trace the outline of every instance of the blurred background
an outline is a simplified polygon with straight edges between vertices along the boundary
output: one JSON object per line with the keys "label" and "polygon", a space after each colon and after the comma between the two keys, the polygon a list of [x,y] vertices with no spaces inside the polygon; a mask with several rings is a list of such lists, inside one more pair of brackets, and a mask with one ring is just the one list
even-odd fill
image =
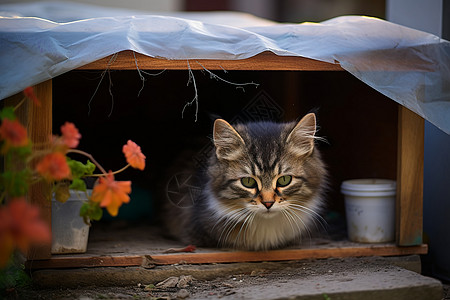
{"label": "blurred background", "polygon": [[[246,12],[261,17],[281,22],[291,22],[298,23],[307,21],[318,22],[342,15],[363,15],[376,17],[434,34],[448,40],[450,39],[450,0],[373,0],[369,1],[351,0],[219,0],[215,1],[207,0],[79,0],[75,2],[156,12],[229,10]],[[424,241],[428,243],[430,247],[429,254],[423,258],[424,273],[449,281],[450,275],[450,137],[430,124],[426,122],[425,143],[425,171],[424,194]],[[37,2],[24,0],[0,0],[0,3]]]}
{"label": "blurred background", "polygon": [[[114,7],[152,11],[158,12],[183,11],[198,11],[229,10],[240,11],[250,13],[260,17],[282,22],[322,21],[337,16],[350,14],[376,16],[376,17],[385,18],[385,11],[386,1],[382,0],[361,1],[355,0],[250,0],[184,0],[130,0],[126,1],[116,0],[77,0],[72,2],[74,2]],[[1,3],[40,2],[28,0],[0,0]]]}

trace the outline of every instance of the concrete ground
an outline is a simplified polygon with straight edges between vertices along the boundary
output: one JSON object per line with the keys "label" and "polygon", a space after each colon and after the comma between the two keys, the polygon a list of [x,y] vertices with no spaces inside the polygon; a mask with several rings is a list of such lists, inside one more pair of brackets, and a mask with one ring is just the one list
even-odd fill
{"label": "concrete ground", "polygon": [[442,284],[438,280],[420,275],[420,260],[418,256],[409,256],[405,257],[386,258],[378,257],[310,260],[302,261],[225,264],[160,266],[150,269],[140,267],[112,268],[92,268],[61,270],[41,270],[33,273],[34,287],[16,291],[12,296],[22,299],[198,299],[318,299],[324,300],[349,299],[379,300],[384,299],[413,299],[440,300],[445,298]]}

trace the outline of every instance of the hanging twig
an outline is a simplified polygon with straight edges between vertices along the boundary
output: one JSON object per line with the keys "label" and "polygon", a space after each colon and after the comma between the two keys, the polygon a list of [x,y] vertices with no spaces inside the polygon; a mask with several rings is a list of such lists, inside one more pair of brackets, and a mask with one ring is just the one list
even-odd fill
{"label": "hanging twig", "polygon": [[157,76],[163,73],[163,72],[167,70],[165,69],[155,74],[150,73],[140,70],[136,56],[135,57],[135,53],[133,50],[133,54],[137,71],[140,78],[142,82],[142,84],[141,88],[138,93],[138,97],[139,97],[141,93],[144,88],[146,79],[142,74],[143,73],[150,76]]}
{"label": "hanging twig", "polygon": [[[91,104],[107,72],[108,73],[110,77],[110,67],[115,61],[117,59],[118,53],[115,53],[108,62],[107,67],[102,73],[100,77],[100,80],[95,90],[88,103],[88,115],[90,115],[91,111]],[[111,86],[109,89],[111,96],[112,96],[111,90]],[[110,78],[110,84],[112,84],[111,77]],[[111,111],[109,115],[110,116],[112,112],[112,108]]]}
{"label": "hanging twig", "polygon": [[111,97],[111,105],[110,114],[109,112],[108,117],[111,117],[113,111],[114,105],[114,96],[113,96],[111,88],[113,84],[112,82],[111,75],[111,74],[108,70],[109,84],[109,93]]}
{"label": "hanging twig", "polygon": [[[196,61],[196,63],[200,65],[203,69],[205,71],[210,75],[210,78],[216,79],[231,85],[233,85],[244,90],[245,91],[243,87],[245,86],[252,85],[256,86],[257,87],[260,85],[258,84],[253,82],[245,83],[237,83],[226,80],[215,74],[210,71],[203,66],[200,62]],[[220,66],[223,71],[226,73],[228,72]]]}
{"label": "hanging twig", "polygon": [[189,61],[187,61],[188,70],[189,76],[187,84],[188,85],[192,82],[194,87],[194,91],[195,93],[194,97],[191,101],[187,102],[183,108],[182,113],[182,118],[184,118],[184,112],[187,107],[192,105],[195,103],[196,110],[195,111],[195,122],[197,121],[198,117],[198,93],[195,78],[190,66]]}

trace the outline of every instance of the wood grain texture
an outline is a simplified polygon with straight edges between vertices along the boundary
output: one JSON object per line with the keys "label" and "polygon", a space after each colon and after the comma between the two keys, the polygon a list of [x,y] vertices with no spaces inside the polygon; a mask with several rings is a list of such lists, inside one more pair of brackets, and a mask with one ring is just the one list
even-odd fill
{"label": "wood grain texture", "polygon": [[225,263],[253,262],[272,261],[283,261],[309,259],[318,259],[338,257],[392,256],[419,254],[426,254],[428,250],[427,245],[421,245],[410,247],[401,247],[383,244],[384,245],[370,245],[362,247],[338,248],[304,249],[298,249],[276,250],[261,252],[251,252],[243,251],[199,253],[166,254],[156,255],[136,255],[84,257],[76,256],[67,256],[61,257],[55,256],[48,260],[29,261],[25,264],[27,269],[67,268],[94,267],[113,267],[136,266],[151,267],[157,265],[168,265],[181,263],[196,264]]}
{"label": "wood grain texture", "polygon": [[205,68],[209,70],[276,70],[299,71],[343,71],[339,64],[333,64],[302,57],[284,56],[278,56],[270,52],[264,52],[253,57],[245,59],[233,60],[192,59],[188,60],[171,60],[163,58],[153,58],[128,50],[109,56],[78,68],[80,70],[103,70],[107,69],[114,70],[136,70],[138,68],[144,70],[187,70],[189,65],[190,69],[195,70],[201,70]]}
{"label": "wood grain texture", "polygon": [[397,171],[397,190],[396,213],[396,233],[397,245],[404,246],[418,245],[422,243],[423,223],[423,168],[424,146],[424,119],[403,106],[399,106],[398,131],[398,148]]}
{"label": "wood grain texture", "polygon": [[[28,105],[28,117],[27,128],[29,136],[33,144],[50,142],[52,134],[52,82],[50,79],[35,86],[34,89],[35,93],[41,104],[39,106],[33,105]],[[29,192],[28,197],[30,202],[40,207],[41,217],[49,226],[51,229],[51,202],[50,194],[51,188],[50,184],[44,182],[40,182],[31,186]],[[27,259],[47,259],[51,257],[51,245],[43,245],[45,246],[32,247],[27,254]]]}

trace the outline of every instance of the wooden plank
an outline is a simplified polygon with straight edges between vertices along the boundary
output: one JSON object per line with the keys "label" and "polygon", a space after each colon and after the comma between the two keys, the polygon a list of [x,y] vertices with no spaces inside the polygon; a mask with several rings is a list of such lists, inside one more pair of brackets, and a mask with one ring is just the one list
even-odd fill
{"label": "wooden plank", "polygon": [[399,106],[398,131],[398,147],[397,170],[397,190],[396,213],[396,239],[398,245],[403,246],[419,245],[422,243],[423,223],[423,168],[424,146],[424,119],[403,106]]}
{"label": "wooden plank", "polygon": [[150,266],[157,265],[168,265],[181,263],[196,264],[223,263],[255,262],[270,261],[283,261],[309,259],[319,259],[337,257],[395,256],[403,255],[422,254],[426,254],[428,250],[427,245],[421,245],[409,247],[398,247],[394,245],[375,245],[344,248],[295,249],[277,250],[259,252],[242,251],[197,253],[167,254],[153,255],[111,256],[84,257],[76,256],[67,256],[61,257],[55,256],[48,260],[30,261],[26,263],[26,269],[65,268],[96,267]]}
{"label": "wooden plank", "polygon": [[[27,130],[30,138],[33,144],[40,144],[50,142],[52,131],[52,80],[48,80],[33,87],[35,92],[35,93],[41,104],[40,106],[33,105],[29,105],[28,114]],[[49,197],[51,188],[49,184],[44,182],[40,182],[31,186],[28,195],[30,202],[40,207],[41,217],[49,226],[51,229],[51,201]],[[51,258],[51,245],[44,245],[46,246],[32,247],[27,254],[27,260],[46,259]]]}
{"label": "wooden plank", "polygon": [[109,56],[78,68],[80,70],[102,70],[106,69],[115,70],[136,70],[137,67],[143,70],[184,70],[188,69],[188,61],[190,69],[195,70],[202,70],[203,67],[209,70],[274,70],[297,71],[343,71],[339,64],[333,64],[302,57],[284,56],[278,56],[270,52],[265,52],[250,58],[235,60],[222,60],[200,59],[180,60],[171,60],[163,58],[153,58],[128,50]]}

